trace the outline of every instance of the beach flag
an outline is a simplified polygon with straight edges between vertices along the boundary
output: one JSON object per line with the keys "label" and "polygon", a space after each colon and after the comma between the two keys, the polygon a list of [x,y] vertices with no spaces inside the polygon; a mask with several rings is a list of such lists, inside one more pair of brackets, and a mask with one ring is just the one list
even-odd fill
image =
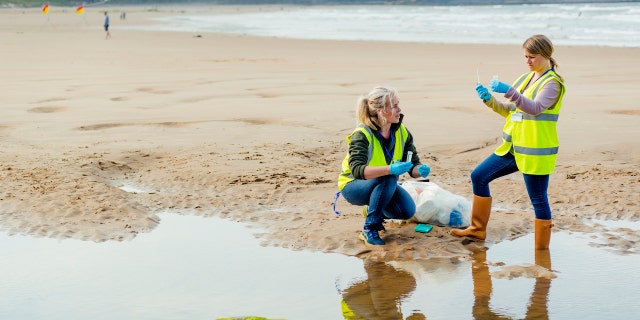
{"label": "beach flag", "polygon": [[48,1],[47,4],[46,2],[42,8],[42,14],[47,14],[49,10],[49,6]]}
{"label": "beach flag", "polygon": [[76,14],[83,14],[84,12],[84,5],[82,5],[76,8]]}

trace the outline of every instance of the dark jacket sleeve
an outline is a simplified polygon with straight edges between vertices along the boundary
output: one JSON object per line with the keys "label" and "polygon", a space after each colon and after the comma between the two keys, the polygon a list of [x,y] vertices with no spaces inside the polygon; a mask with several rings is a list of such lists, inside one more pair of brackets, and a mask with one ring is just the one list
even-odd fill
{"label": "dark jacket sleeve", "polygon": [[356,131],[351,138],[349,148],[349,165],[352,173],[355,179],[364,179],[364,170],[368,163],[368,151],[369,143],[365,135],[362,132]]}
{"label": "dark jacket sleeve", "polygon": [[403,159],[403,160],[406,159],[406,155],[409,151],[413,152],[412,159],[408,160],[414,164],[409,172],[413,172],[411,171],[417,166],[421,165],[420,159],[414,144],[413,141],[413,137],[411,133],[409,131],[409,135],[405,144]]}

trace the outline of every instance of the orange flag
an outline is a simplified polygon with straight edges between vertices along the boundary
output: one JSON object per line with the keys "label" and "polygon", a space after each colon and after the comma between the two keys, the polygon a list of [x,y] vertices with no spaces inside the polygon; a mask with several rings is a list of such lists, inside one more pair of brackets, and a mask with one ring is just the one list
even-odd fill
{"label": "orange flag", "polygon": [[48,1],[47,4],[46,2],[42,8],[42,14],[47,14],[49,10],[49,6]]}
{"label": "orange flag", "polygon": [[83,14],[84,12],[84,6],[82,5],[76,8],[76,14]]}

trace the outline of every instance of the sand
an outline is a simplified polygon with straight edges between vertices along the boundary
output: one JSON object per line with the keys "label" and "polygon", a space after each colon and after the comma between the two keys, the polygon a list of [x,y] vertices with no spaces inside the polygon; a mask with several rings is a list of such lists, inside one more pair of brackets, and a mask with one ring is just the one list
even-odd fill
{"label": "sand", "polygon": [[[336,253],[374,260],[404,260],[437,257],[466,257],[472,249],[531,234],[534,215],[520,174],[514,174],[491,184],[494,206],[485,243],[450,237],[448,227],[436,226],[429,234],[414,233],[415,222],[387,223],[386,246],[366,246],[356,237],[363,225],[361,210],[340,198],[336,204],[341,216],[333,212],[337,175],[346,150],[345,136],[355,127],[355,99],[379,84],[398,88],[406,125],[414,136],[419,155],[432,169],[431,180],[447,190],[471,200],[470,171],[496,148],[504,119],[485,108],[475,95],[476,69],[486,83],[494,73],[508,81],[527,71],[520,46],[370,42],[314,41],[200,33],[134,31],[126,27],[150,23],[149,18],[186,13],[249,10],[232,7],[127,7],[127,20],[118,20],[119,9],[110,7],[112,39],[105,41],[102,26],[104,8],[86,7],[84,15],[75,15],[72,8],[53,8],[46,17],[37,9],[0,9],[0,28],[3,83],[0,128],[0,177],[4,184],[0,196],[0,230],[6,233],[89,241],[132,241],[138,234],[151,232],[162,222],[159,213],[221,217],[249,224],[265,246]],[[640,110],[637,97],[639,48],[556,46],[555,56],[568,86],[559,125],[561,145],[556,171],[551,177],[549,192],[556,231],[591,233],[598,243],[620,253],[638,252],[638,236],[632,228],[605,229],[597,220],[640,221]]]}

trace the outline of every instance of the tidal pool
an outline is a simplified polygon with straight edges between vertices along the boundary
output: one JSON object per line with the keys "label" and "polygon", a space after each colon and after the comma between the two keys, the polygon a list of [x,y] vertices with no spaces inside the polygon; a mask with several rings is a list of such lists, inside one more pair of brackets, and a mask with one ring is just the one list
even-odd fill
{"label": "tidal pool", "polygon": [[281,319],[345,319],[344,313],[368,319],[424,319],[521,318],[530,317],[557,319],[609,319],[632,318],[640,314],[640,278],[635,276],[640,260],[639,254],[621,254],[593,246],[593,238],[586,234],[557,232],[552,235],[550,256],[534,256],[532,235],[494,245],[468,259],[436,259],[417,261],[378,263],[335,254],[294,251],[282,248],[265,247],[251,234],[258,231],[236,222],[220,219],[166,213],[161,215],[161,223],[153,232],[140,235],[131,241],[95,243],[70,239],[62,240],[15,235],[0,234],[0,319],[120,319],[212,319],[253,315]]}

